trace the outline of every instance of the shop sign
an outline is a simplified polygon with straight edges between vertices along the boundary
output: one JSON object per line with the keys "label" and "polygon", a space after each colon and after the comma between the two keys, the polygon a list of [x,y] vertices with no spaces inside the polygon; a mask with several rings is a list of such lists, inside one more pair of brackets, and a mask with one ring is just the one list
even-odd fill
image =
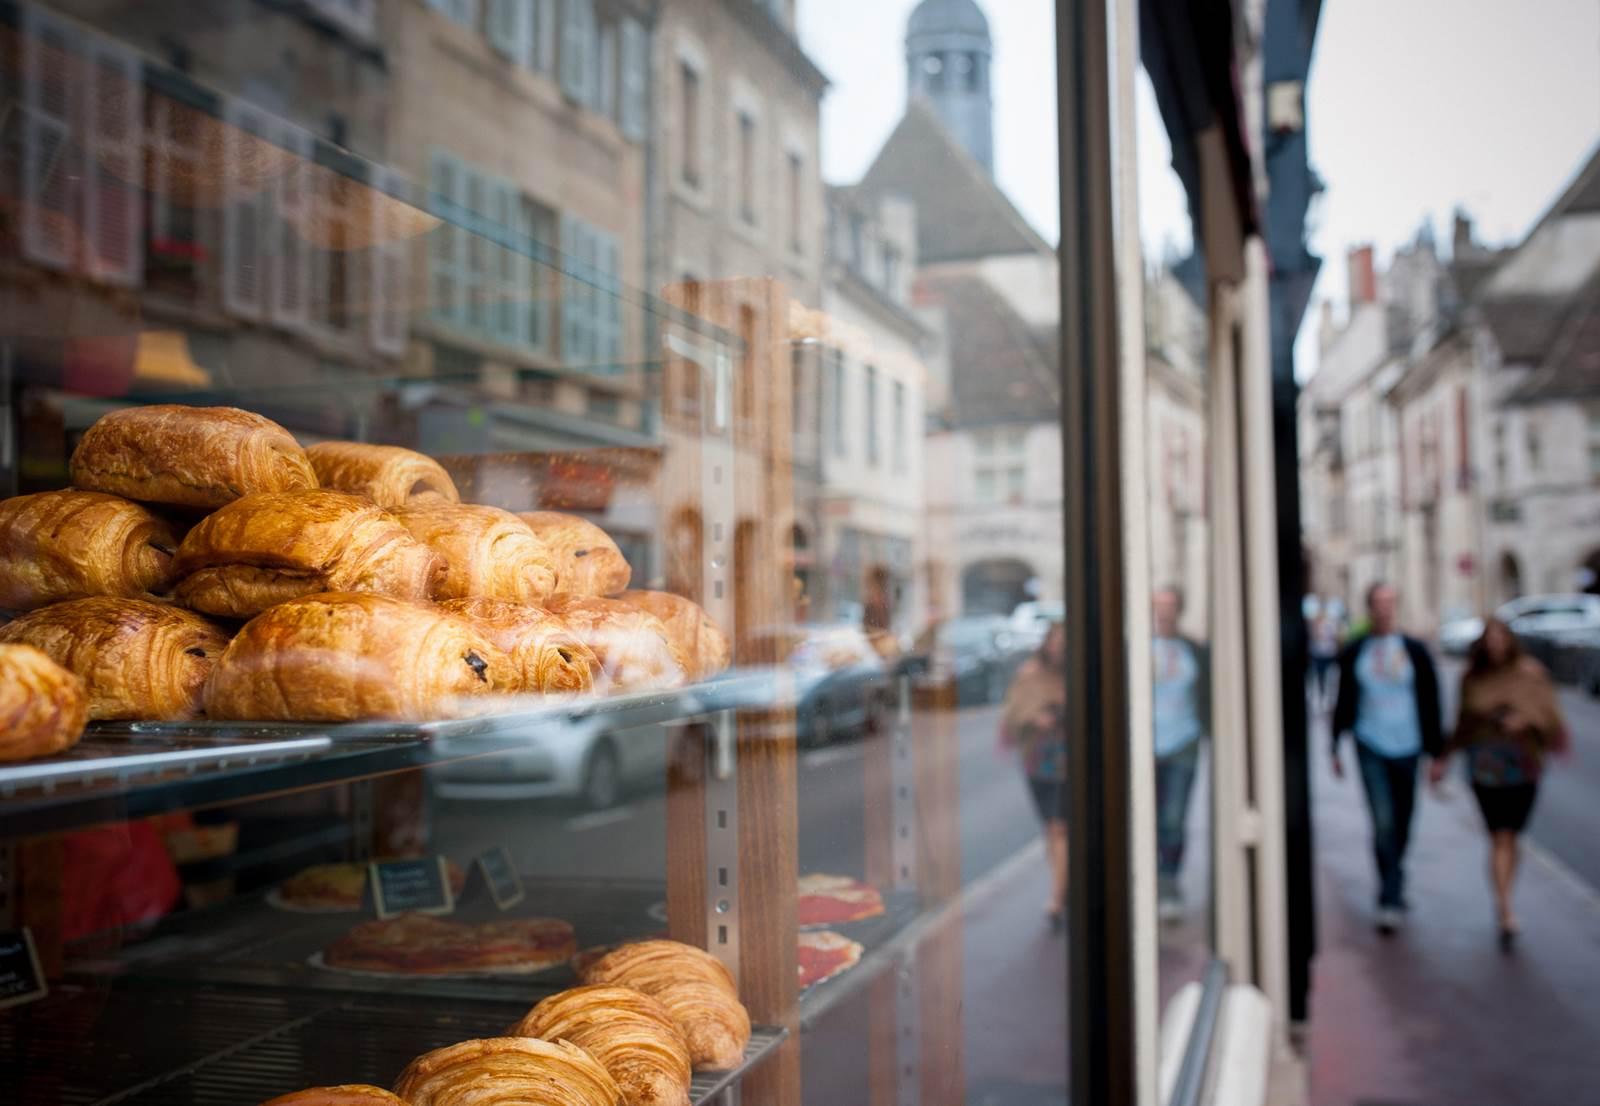
{"label": "shop sign", "polygon": [[453,912],[455,904],[448,877],[446,860],[441,855],[423,858],[379,862],[370,865],[370,880],[379,917],[386,919],[402,913],[448,914]]}
{"label": "shop sign", "polygon": [[508,850],[504,845],[498,845],[476,857],[475,863],[498,909],[504,911],[521,902],[526,894]]}
{"label": "shop sign", "polygon": [[31,933],[26,927],[20,930],[0,932],[0,1009],[19,1005],[45,997],[48,993],[47,981],[41,968]]}

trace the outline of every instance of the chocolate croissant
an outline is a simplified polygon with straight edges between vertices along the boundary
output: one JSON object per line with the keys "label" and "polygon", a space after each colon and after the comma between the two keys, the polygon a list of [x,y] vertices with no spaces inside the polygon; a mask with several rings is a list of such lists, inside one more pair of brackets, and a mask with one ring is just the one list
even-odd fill
{"label": "chocolate croissant", "polygon": [[248,618],[286,600],[323,592],[372,592],[418,601],[429,599],[444,576],[444,561],[417,540],[387,512],[359,496],[324,489],[248,495],[207,516],[189,532],[179,547],[174,567],[179,579],[174,596],[185,605],[216,616]]}
{"label": "chocolate croissant", "polygon": [[698,604],[682,596],[662,591],[632,590],[616,596],[619,600],[656,616],[666,628],[669,639],[689,661],[691,679],[704,679],[727,669],[731,655],[729,640]]}
{"label": "chocolate croissant", "polygon": [[401,1073],[394,1092],[410,1106],[622,1106],[621,1089],[603,1067],[585,1051],[567,1042],[548,1042],[522,1036],[468,1040],[418,1056]]}
{"label": "chocolate croissant", "polygon": [[457,488],[442,466],[426,455],[400,447],[345,441],[330,441],[312,445],[306,451],[322,487],[362,495],[389,509],[414,503],[456,503],[460,498]]}
{"label": "chocolate croissant", "polygon": [[61,752],[78,742],[87,718],[88,700],[83,681],[38,649],[26,644],[0,644],[0,761],[18,761]]}
{"label": "chocolate croissant", "polygon": [[444,609],[468,621],[511,658],[521,676],[520,691],[532,693],[581,692],[591,690],[602,669],[598,658],[590,648],[577,638],[563,620],[540,607],[487,598],[452,599],[441,604]]}
{"label": "chocolate croissant", "polygon": [[434,607],[370,593],[330,593],[290,601],[269,609],[246,624],[222,656],[206,690],[206,711],[214,719],[340,722],[367,719],[429,719],[461,713],[471,698],[517,688],[518,678],[509,658],[466,622]]}
{"label": "chocolate croissant", "polygon": [[564,620],[577,638],[589,646],[600,659],[608,687],[616,691],[658,690],[682,686],[692,665],[674,643],[666,628],[657,617],[637,606],[614,599],[562,595],[546,600],[546,608]]}
{"label": "chocolate croissant", "polygon": [[334,1086],[310,1088],[279,1096],[265,1102],[260,1106],[407,1106],[406,1102],[389,1091],[370,1085],[340,1085]]}
{"label": "chocolate croissant", "polygon": [[71,459],[69,475],[78,488],[108,492],[139,501],[213,510],[247,494],[318,487],[318,481],[308,458],[288,430],[267,418],[234,408],[156,405],[115,410],[99,418],[85,433]]}
{"label": "chocolate croissant", "polygon": [[58,664],[79,676],[87,684],[89,719],[186,720],[201,714],[203,686],[229,640],[215,624],[192,612],[140,599],[95,597],[55,604],[32,612],[0,628],[0,642],[29,644],[46,653]]}
{"label": "chocolate croissant", "polygon": [[172,561],[180,539],[172,525],[135,502],[101,492],[60,490],[0,500],[0,608],[27,610],[58,601],[100,595],[148,598],[167,590],[173,577]]}
{"label": "chocolate croissant", "polygon": [[615,984],[639,990],[657,999],[685,1036],[694,1065],[728,1070],[740,1064],[751,1033],[749,1015],[739,1000],[733,978],[726,968],[705,950],[671,940],[649,940],[621,946],[589,965],[582,975],[586,984]]}
{"label": "chocolate croissant", "polygon": [[580,517],[563,513],[541,511],[521,513],[517,516],[527,523],[548,547],[556,568],[556,593],[579,595],[614,595],[627,587],[631,577],[631,567],[614,541],[602,528]]}
{"label": "chocolate croissant", "polygon": [[565,990],[538,1003],[513,1030],[513,1035],[539,1038],[549,1041],[566,1040],[586,1051],[604,1067],[620,1087],[626,1106],[688,1106],[692,1069],[687,1043],[662,1004],[640,991],[621,986],[591,985]]}
{"label": "chocolate croissant", "polygon": [[549,550],[526,524],[510,512],[486,505],[436,504],[399,508],[395,514],[414,536],[445,559],[448,568],[437,598],[444,599],[486,597],[525,603],[536,602],[554,592],[556,576]]}

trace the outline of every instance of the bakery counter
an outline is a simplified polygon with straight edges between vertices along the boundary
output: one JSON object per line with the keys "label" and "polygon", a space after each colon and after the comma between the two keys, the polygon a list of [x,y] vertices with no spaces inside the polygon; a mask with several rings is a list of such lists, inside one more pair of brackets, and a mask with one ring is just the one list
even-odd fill
{"label": "bakery counter", "polygon": [[99,722],[90,724],[82,741],[64,753],[0,767],[0,839],[239,801],[266,794],[355,780],[476,757],[500,755],[580,727],[592,732],[601,729],[626,741],[628,732],[726,711],[767,707],[778,701],[780,682],[772,673],[743,671],[673,690],[552,700],[529,709],[457,720],[415,724],[387,723],[317,724],[209,722]]}

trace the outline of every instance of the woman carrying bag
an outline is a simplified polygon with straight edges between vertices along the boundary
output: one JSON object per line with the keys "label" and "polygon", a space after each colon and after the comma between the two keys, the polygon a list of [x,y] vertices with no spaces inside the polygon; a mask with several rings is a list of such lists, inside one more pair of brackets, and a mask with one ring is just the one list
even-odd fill
{"label": "woman carrying bag", "polygon": [[1471,783],[1490,836],[1490,873],[1502,948],[1510,951],[1519,930],[1510,900],[1519,858],[1519,838],[1534,805],[1546,755],[1565,753],[1571,742],[1549,674],[1537,660],[1523,654],[1510,628],[1498,619],[1490,619],[1470,652],[1468,668],[1462,680],[1457,726],[1442,756],[1431,762],[1430,783],[1436,785],[1443,779],[1450,754],[1457,750],[1466,752]]}
{"label": "woman carrying bag", "polygon": [[1065,627],[1060,622],[1052,624],[1041,647],[1022,665],[1007,692],[1002,709],[1000,737],[1002,747],[1017,751],[1037,810],[1043,825],[1052,878],[1052,891],[1046,910],[1052,927],[1058,930],[1064,925],[1067,878],[1067,835],[1065,793],[1066,767],[1065,706]]}

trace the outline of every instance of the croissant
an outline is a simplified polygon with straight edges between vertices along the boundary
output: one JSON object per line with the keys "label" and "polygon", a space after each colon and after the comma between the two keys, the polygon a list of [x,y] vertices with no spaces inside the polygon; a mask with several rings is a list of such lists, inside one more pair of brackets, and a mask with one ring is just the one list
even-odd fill
{"label": "croissant", "polygon": [[666,627],[652,614],[636,606],[616,600],[598,597],[561,595],[547,599],[546,608],[564,620],[578,638],[590,647],[599,658],[609,685],[617,691],[655,690],[676,687],[684,683],[691,664],[672,642]]}
{"label": "croissant", "polygon": [[687,1039],[693,1064],[729,1070],[741,1062],[751,1031],[748,1013],[738,999],[734,981],[728,969],[703,949],[669,940],[650,940],[621,946],[589,965],[582,975],[588,984],[614,984],[633,988],[657,998]]}
{"label": "croissant", "polygon": [[319,489],[248,495],[207,516],[191,530],[179,547],[174,568],[180,578],[174,593],[182,604],[216,616],[247,618],[289,599],[322,592],[375,592],[405,599],[428,600],[443,577],[444,561],[414,538],[393,517],[369,501],[347,493]]}
{"label": "croissant", "polygon": [[88,702],[84,682],[38,649],[26,644],[0,644],[0,761],[17,761],[61,752],[78,742],[87,718]]}
{"label": "croissant", "polygon": [[580,517],[557,512],[522,512],[517,516],[527,523],[548,547],[556,567],[556,592],[577,595],[612,595],[626,588],[631,578],[631,567],[612,538],[600,527]]}
{"label": "croissant", "polygon": [[528,692],[581,692],[591,690],[602,669],[598,657],[572,633],[563,620],[540,607],[487,598],[448,600],[441,605],[444,609],[467,620],[495,645],[509,656],[521,675],[520,691]]}
{"label": "croissant", "polygon": [[632,590],[617,596],[619,600],[656,616],[666,628],[669,639],[689,661],[691,679],[705,679],[726,669],[730,663],[731,651],[728,639],[698,604],[682,596],[662,591]]}
{"label": "croissant", "polygon": [[464,621],[434,607],[370,593],[330,593],[285,602],[248,621],[222,656],[206,690],[206,710],[212,718],[237,720],[346,721],[365,719],[425,719],[459,713],[465,699],[515,688],[519,680],[509,658]]}
{"label": "croissant", "polygon": [[584,1050],[563,1041],[549,1042],[523,1037],[504,1037],[465,1041],[418,1056],[403,1070],[395,1086],[395,1093],[410,1106],[622,1106],[622,1091],[603,1067]]}
{"label": "croissant", "polygon": [[115,410],[99,418],[84,434],[70,461],[71,480],[79,488],[108,492],[140,501],[214,510],[246,494],[318,487],[317,477],[305,453],[287,430],[267,418],[234,408],[154,405]]}
{"label": "croissant", "polygon": [[459,502],[459,493],[449,475],[437,462],[423,454],[399,447],[344,441],[329,441],[310,446],[306,451],[321,486],[362,495],[385,507],[397,507],[419,502]]}
{"label": "croissant", "polygon": [[0,608],[27,610],[61,600],[102,595],[150,598],[169,587],[172,577],[172,560],[180,539],[171,525],[140,505],[120,497],[92,491],[60,490],[0,500]]}
{"label": "croissant", "polygon": [[335,1086],[310,1088],[275,1097],[261,1106],[407,1106],[406,1102],[389,1091],[370,1085],[340,1085]]}
{"label": "croissant", "polygon": [[692,1070],[687,1044],[665,1008],[654,999],[637,990],[621,986],[591,985],[565,990],[538,1003],[513,1030],[513,1035],[568,1041],[586,1051],[604,1067],[620,1087],[626,1106],[688,1106]]}
{"label": "croissant", "polygon": [[210,671],[229,642],[226,635],[208,620],[187,610],[138,599],[95,597],[59,603],[29,613],[0,628],[0,642],[30,644],[82,679],[87,686],[89,719],[184,720],[201,713],[203,688]]}
{"label": "croissant", "polygon": [[533,603],[552,593],[556,577],[549,551],[528,525],[508,511],[486,505],[436,504],[400,508],[395,514],[415,537],[444,558],[448,569],[437,597],[442,599],[486,597]]}

